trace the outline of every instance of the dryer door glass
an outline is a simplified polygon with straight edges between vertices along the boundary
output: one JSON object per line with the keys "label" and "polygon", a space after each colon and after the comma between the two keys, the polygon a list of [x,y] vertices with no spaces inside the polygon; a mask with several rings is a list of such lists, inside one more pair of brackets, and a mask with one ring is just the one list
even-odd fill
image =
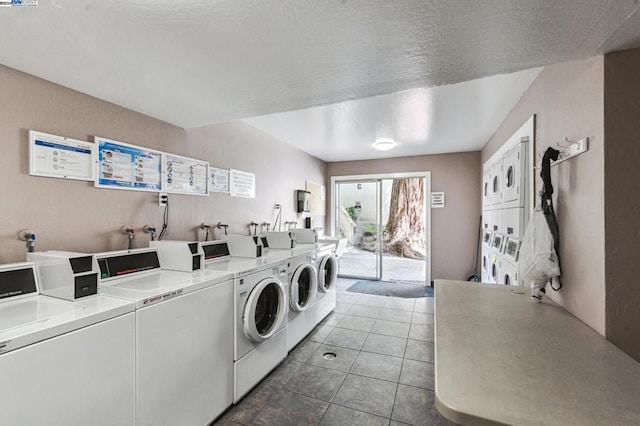
{"label": "dryer door glass", "polygon": [[258,298],[254,317],[257,330],[260,335],[268,334],[273,328],[277,320],[279,301],[279,292],[275,283],[271,283],[265,287]]}
{"label": "dryer door glass", "polygon": [[509,165],[506,172],[505,177],[505,184],[506,188],[511,188],[514,186],[515,180],[514,171],[514,167],[513,165]]}
{"label": "dryer door glass", "polygon": [[290,304],[292,309],[299,312],[306,310],[311,307],[316,297],[317,291],[317,277],[315,268],[310,264],[307,263],[302,265],[297,268],[292,276],[291,281]]}
{"label": "dryer door glass", "polygon": [[319,268],[319,277],[318,288],[322,293],[326,293],[330,291],[335,285],[337,278],[337,263],[333,255],[326,255],[322,257],[322,259]]}

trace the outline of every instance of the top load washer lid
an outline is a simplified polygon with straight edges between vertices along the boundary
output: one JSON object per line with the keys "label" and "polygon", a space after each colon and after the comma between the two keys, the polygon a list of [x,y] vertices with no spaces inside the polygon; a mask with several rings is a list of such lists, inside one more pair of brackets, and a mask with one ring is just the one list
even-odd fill
{"label": "top load washer lid", "polygon": [[63,315],[78,310],[86,309],[83,305],[78,305],[55,298],[33,296],[26,299],[16,300],[16,302],[0,304],[0,334],[16,328],[27,326],[51,319],[59,315]]}
{"label": "top load washer lid", "polygon": [[102,283],[100,292],[106,295],[124,298],[135,302],[137,308],[147,306],[208,287],[232,278],[232,274],[227,272],[199,270],[192,272],[184,272],[161,270],[113,279]]}
{"label": "top load washer lid", "polygon": [[133,303],[120,299],[103,296],[97,296],[76,301],[68,301],[46,296],[33,295],[29,297],[0,303],[0,354],[57,336],[107,320],[134,311]]}

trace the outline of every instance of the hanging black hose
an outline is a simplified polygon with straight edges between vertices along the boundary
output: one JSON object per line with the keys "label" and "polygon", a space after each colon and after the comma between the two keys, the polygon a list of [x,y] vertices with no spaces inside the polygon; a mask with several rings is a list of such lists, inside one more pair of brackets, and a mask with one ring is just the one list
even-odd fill
{"label": "hanging black hose", "polygon": [[[556,161],[559,157],[560,151],[550,147],[545,152],[542,161],[541,171],[540,175],[543,181],[543,188],[540,193],[541,203],[541,207],[554,240],[554,249],[558,257],[558,264],[560,264],[559,241],[560,243],[558,225],[554,210],[552,197],[554,190],[551,181],[551,175],[550,171],[551,161]],[[560,290],[562,287],[562,283],[559,276],[557,279],[557,286],[554,287],[552,279],[551,282],[551,288],[556,291]]]}

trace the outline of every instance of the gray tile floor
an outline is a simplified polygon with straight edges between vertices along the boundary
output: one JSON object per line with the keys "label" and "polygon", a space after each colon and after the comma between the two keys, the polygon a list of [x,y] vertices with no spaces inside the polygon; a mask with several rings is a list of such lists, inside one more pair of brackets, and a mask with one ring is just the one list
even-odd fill
{"label": "gray tile floor", "polygon": [[[434,409],[434,397],[433,298],[406,299],[350,293],[345,290],[356,280],[338,279],[337,308],[307,338],[300,343],[276,369],[237,404],[222,415],[215,425],[350,425],[453,425]],[[327,353],[335,354],[335,359],[327,359]]]}

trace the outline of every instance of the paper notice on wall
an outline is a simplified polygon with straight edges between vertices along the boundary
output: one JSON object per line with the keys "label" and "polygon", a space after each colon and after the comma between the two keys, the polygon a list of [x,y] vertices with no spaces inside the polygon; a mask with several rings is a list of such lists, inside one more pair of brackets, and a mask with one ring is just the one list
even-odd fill
{"label": "paper notice on wall", "polygon": [[445,206],[445,193],[443,192],[432,192],[431,195],[431,208],[444,208]]}
{"label": "paper notice on wall", "polygon": [[232,169],[230,169],[230,179],[229,184],[230,192],[230,196],[234,197],[255,198],[255,174]]}
{"label": "paper notice on wall", "polygon": [[151,149],[96,137],[97,160],[96,179],[96,187],[118,189],[138,190],[159,192],[162,188],[162,152]]}
{"label": "paper notice on wall", "polygon": [[225,169],[210,167],[210,192],[216,192],[229,193],[229,170]]}
{"label": "paper notice on wall", "polygon": [[92,143],[44,133],[30,131],[30,175],[79,180],[93,180],[94,144]]}
{"label": "paper notice on wall", "polygon": [[165,172],[164,190],[169,193],[176,193],[190,195],[208,195],[208,172],[209,166],[207,162],[171,154],[165,154],[164,164]]}

